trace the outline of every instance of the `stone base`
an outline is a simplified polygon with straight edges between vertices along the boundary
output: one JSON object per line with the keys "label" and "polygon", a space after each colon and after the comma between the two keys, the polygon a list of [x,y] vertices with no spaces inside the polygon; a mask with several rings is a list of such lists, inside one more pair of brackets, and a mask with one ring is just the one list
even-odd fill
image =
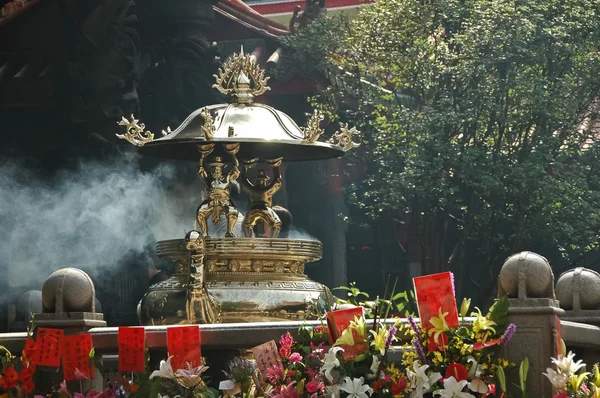
{"label": "stone base", "polygon": [[66,312],[61,314],[53,313],[42,313],[34,314],[35,322],[37,326],[42,327],[65,329],[87,330],[96,327],[106,327],[107,324],[102,313],[78,312]]}
{"label": "stone base", "polygon": [[[508,321],[517,325],[516,332],[510,343],[503,347],[503,355],[518,365],[508,373],[506,377],[517,382],[519,378],[518,371],[520,363],[524,358],[528,358],[530,366],[528,380],[528,397],[551,397],[553,393],[552,386],[546,377],[542,374],[546,368],[552,366],[551,357],[556,356],[557,350],[557,332],[555,328],[556,317],[562,317],[564,311],[559,308],[558,300],[547,298],[529,298],[523,299],[513,298],[509,300]],[[512,396],[520,396],[520,392],[517,387],[511,384],[509,388]]]}
{"label": "stone base", "polygon": [[560,315],[564,312],[560,308],[558,300],[549,298],[528,298],[524,299],[514,298],[508,298],[509,306],[509,312],[519,313],[522,310],[527,309],[531,312],[538,313],[541,311],[539,310],[545,311],[554,312],[555,309],[559,311],[557,314]]}
{"label": "stone base", "polygon": [[561,319],[572,322],[577,322],[592,325],[600,326],[600,310],[565,310],[564,314]]}

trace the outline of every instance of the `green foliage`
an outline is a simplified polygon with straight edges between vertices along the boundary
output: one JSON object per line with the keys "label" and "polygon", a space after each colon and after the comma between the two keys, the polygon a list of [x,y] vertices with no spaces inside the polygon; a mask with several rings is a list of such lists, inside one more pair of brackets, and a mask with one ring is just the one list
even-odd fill
{"label": "green foliage", "polygon": [[496,376],[500,390],[505,393],[506,393],[507,389],[506,388],[506,378],[504,369],[501,365],[497,367],[497,372]]}
{"label": "green foliage", "polygon": [[595,0],[465,0],[381,0],[363,9],[354,21],[326,17],[287,39],[299,62],[312,74],[318,68],[331,78],[331,87],[312,99],[316,106],[356,125],[362,132],[362,145],[350,161],[367,166],[365,177],[347,188],[348,197],[359,213],[367,213],[374,222],[393,220],[416,231],[426,272],[442,269],[464,270],[486,295],[491,292],[501,263],[509,254],[526,249],[550,251],[550,255],[577,256],[598,248],[600,217],[600,145],[590,144],[600,107],[595,100],[600,93],[600,15]]}
{"label": "green foliage", "polygon": [[387,318],[390,314],[395,315],[400,314],[406,316],[415,316],[417,312],[417,307],[415,294],[413,290],[396,293],[394,295],[394,288],[389,299],[368,300],[369,296],[368,293],[362,291],[357,287],[355,282],[351,282],[349,286],[341,286],[333,289],[347,291],[348,299],[346,300],[336,298],[337,304],[350,304],[365,307],[365,318],[373,318],[375,313],[375,307],[377,307],[378,318]]}
{"label": "green foliage", "polygon": [[489,312],[487,316],[490,320],[496,323],[499,328],[503,328],[507,325],[508,317],[508,297],[509,296],[505,295],[498,299],[490,308]]}
{"label": "green foliage", "polygon": [[527,376],[529,369],[529,363],[528,358],[525,358],[521,363],[519,369],[519,375],[520,389],[522,394],[522,398],[527,398],[527,391],[526,387],[527,383]]}

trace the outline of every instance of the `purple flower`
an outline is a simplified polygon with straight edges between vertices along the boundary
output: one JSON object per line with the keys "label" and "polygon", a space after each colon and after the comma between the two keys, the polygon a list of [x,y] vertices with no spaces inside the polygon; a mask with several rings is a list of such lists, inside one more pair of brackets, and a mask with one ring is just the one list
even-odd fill
{"label": "purple flower", "polygon": [[420,328],[412,316],[408,316],[408,321],[412,330],[416,336],[420,336],[421,332]]}
{"label": "purple flower", "polygon": [[450,274],[451,280],[453,291],[453,295],[456,296],[455,285],[455,280],[454,275],[451,271]]}
{"label": "purple flower", "polygon": [[388,349],[391,345],[394,338],[397,332],[397,328],[393,325],[389,328],[385,344],[385,349]]}
{"label": "purple flower", "polygon": [[415,337],[412,342],[414,348],[416,353],[417,353],[418,357],[422,364],[426,364],[426,358],[423,346],[419,338]]}
{"label": "purple flower", "polygon": [[412,316],[408,316],[408,321],[411,328],[415,335],[412,342],[414,349],[418,356],[422,364],[426,363],[426,359],[424,349],[421,340],[420,341],[421,330]]}
{"label": "purple flower", "polygon": [[501,339],[500,344],[503,345],[507,344],[510,341],[516,330],[516,325],[511,323],[512,324],[509,324],[505,331],[505,332]]}

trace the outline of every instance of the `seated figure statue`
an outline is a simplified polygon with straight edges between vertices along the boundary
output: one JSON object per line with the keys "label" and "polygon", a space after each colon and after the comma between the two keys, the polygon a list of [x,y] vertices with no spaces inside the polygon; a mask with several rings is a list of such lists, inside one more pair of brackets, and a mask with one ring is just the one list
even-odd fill
{"label": "seated figure statue", "polygon": [[244,163],[244,167],[242,172],[241,185],[243,190],[249,195],[250,205],[250,209],[244,219],[243,226],[244,236],[249,237],[253,237],[254,229],[258,222],[262,224],[263,230],[258,236],[274,238],[278,236],[281,229],[281,222],[277,214],[272,208],[272,197],[280,188],[282,184],[282,179],[280,173],[280,166],[282,162],[282,157],[274,160],[266,160],[273,170],[273,181],[269,182],[270,178],[263,169],[259,171],[254,183],[250,182],[246,174],[248,170],[256,165],[258,159],[254,159]]}
{"label": "seated figure statue", "polygon": [[208,233],[207,218],[212,217],[213,224],[219,224],[221,214],[225,214],[227,221],[227,228],[226,237],[233,237],[233,229],[238,216],[238,212],[230,198],[230,185],[233,184],[239,175],[239,163],[235,155],[240,146],[230,151],[233,159],[233,166],[227,175],[224,175],[225,164],[219,156],[216,156],[213,161],[208,162],[208,173],[205,164],[205,157],[209,152],[207,151],[202,153],[200,169],[199,173],[205,182],[207,193],[207,199],[200,206],[197,211],[197,220],[203,236],[208,237]]}

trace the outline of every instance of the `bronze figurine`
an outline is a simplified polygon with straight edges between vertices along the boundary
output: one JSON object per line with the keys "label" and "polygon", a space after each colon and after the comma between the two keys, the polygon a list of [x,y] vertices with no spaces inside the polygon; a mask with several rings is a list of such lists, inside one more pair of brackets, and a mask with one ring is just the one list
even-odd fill
{"label": "bronze figurine", "polygon": [[190,231],[186,236],[185,240],[186,248],[190,254],[189,285],[186,307],[187,319],[190,324],[197,324],[202,323],[207,324],[216,323],[220,323],[220,305],[209,293],[206,287],[205,264],[205,244],[204,239],[198,231]]}
{"label": "bronze figurine", "polygon": [[250,201],[250,210],[246,215],[243,222],[243,229],[245,237],[252,237],[254,228],[257,223],[261,223],[263,227],[263,231],[262,236],[267,236],[271,238],[277,238],[281,229],[281,222],[277,214],[272,208],[272,197],[280,188],[282,184],[282,178],[280,172],[280,167],[282,162],[282,158],[266,161],[273,168],[273,181],[269,182],[270,179],[264,170],[260,170],[256,178],[254,183],[249,181],[246,174],[248,170],[256,165],[258,159],[255,159],[245,162],[242,174],[241,185],[244,191],[248,193]]}
{"label": "bronze figurine", "polygon": [[224,175],[225,164],[222,160],[220,156],[216,156],[213,161],[208,163],[208,169],[206,166],[206,158],[212,151],[215,145],[208,145],[200,147],[201,153],[199,175],[205,182],[208,196],[206,200],[201,204],[197,211],[197,218],[203,237],[209,237],[208,231],[207,220],[211,216],[214,224],[219,224],[221,214],[225,215],[227,222],[227,228],[226,237],[234,237],[233,233],[233,229],[239,213],[230,199],[230,186],[238,177],[240,173],[238,161],[236,155],[239,149],[239,144],[232,147],[225,147],[226,151],[232,156],[233,161],[233,165],[228,174]]}

